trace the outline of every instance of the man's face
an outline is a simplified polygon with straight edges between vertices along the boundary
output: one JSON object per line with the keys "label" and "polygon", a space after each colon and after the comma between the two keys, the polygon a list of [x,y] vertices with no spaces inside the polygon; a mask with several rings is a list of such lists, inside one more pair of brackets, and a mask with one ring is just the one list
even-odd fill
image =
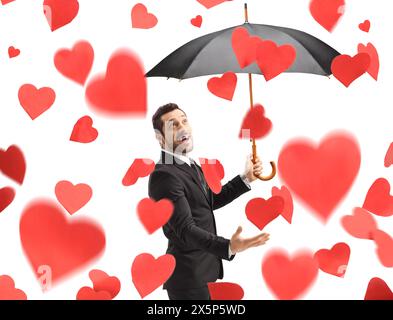
{"label": "man's face", "polygon": [[186,154],[193,150],[193,144],[192,129],[189,123],[186,115],[180,109],[176,109],[163,115],[162,115],[164,138],[164,144],[163,148],[172,152],[180,154]]}

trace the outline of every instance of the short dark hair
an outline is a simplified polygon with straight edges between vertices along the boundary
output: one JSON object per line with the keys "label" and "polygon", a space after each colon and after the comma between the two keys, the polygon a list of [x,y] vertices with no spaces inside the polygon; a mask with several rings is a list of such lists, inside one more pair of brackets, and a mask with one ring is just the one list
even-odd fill
{"label": "short dark hair", "polygon": [[168,103],[164,105],[159,107],[156,111],[152,117],[153,128],[158,130],[160,131],[162,135],[164,135],[163,128],[163,124],[164,124],[161,118],[161,116],[167,113],[177,109],[181,110],[186,116],[186,114],[177,104],[173,103]]}

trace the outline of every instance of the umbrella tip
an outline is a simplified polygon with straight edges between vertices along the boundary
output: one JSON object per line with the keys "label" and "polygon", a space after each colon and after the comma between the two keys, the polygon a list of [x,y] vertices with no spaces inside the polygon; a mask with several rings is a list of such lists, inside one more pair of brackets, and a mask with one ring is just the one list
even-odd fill
{"label": "umbrella tip", "polygon": [[246,1],[244,4],[245,21],[245,23],[248,23],[248,9]]}

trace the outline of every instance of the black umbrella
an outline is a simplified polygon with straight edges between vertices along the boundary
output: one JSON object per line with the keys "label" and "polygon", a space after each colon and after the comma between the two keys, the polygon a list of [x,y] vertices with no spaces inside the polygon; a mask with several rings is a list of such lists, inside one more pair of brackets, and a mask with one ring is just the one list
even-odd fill
{"label": "black umbrella", "polygon": [[[296,51],[296,58],[293,64],[284,72],[293,72],[313,74],[327,76],[331,74],[331,64],[333,59],[341,54],[322,41],[311,35],[301,31],[289,28],[259,24],[252,24],[248,22],[247,4],[245,4],[245,12],[246,22],[242,25],[235,26],[211,33],[193,40],[185,44],[170,54],[146,74],[146,77],[162,77],[184,79],[202,76],[218,74],[222,74],[228,71],[236,73],[245,73],[249,74],[250,105],[252,109],[253,105],[252,82],[252,74],[263,74],[256,62],[244,68],[241,68],[232,47],[232,35],[233,31],[240,27],[246,28],[249,34],[260,37],[261,39],[274,41],[278,45],[291,45]],[[270,180],[276,175],[276,164],[271,160],[272,173],[265,177],[261,176],[257,177],[262,180]],[[252,139],[253,161],[255,163],[256,153],[256,148],[255,139]]]}

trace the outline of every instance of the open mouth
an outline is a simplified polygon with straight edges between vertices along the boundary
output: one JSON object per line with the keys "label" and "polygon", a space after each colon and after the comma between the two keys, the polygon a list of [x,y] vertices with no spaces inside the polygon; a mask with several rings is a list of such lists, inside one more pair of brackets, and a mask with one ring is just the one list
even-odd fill
{"label": "open mouth", "polygon": [[182,135],[179,140],[176,140],[180,143],[187,143],[190,139],[191,138],[190,135]]}

